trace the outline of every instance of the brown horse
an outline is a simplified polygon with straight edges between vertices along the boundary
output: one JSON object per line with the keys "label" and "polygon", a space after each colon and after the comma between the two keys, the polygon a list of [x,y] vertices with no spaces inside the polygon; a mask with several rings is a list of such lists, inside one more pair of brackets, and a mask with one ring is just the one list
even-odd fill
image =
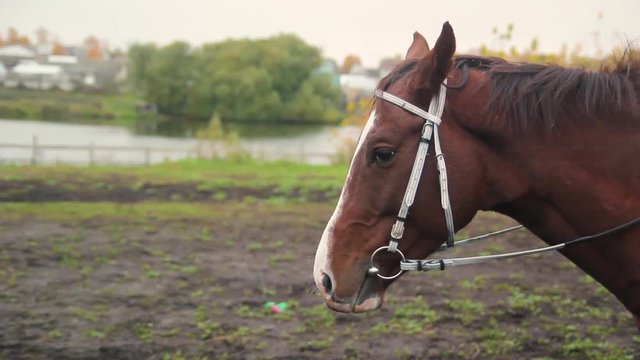
{"label": "brown horse", "polygon": [[[549,65],[517,64],[494,58],[472,57],[454,57],[455,39],[452,28],[446,22],[432,51],[422,36],[416,33],[405,58],[379,85],[379,89],[424,109],[446,79],[449,85],[440,131],[443,151],[446,155],[451,206],[456,231],[468,224],[479,210],[491,210],[507,215],[518,221],[548,244],[556,244],[582,236],[600,232],[640,216],[640,60],[625,55],[615,64],[596,72]],[[360,138],[337,206],[322,236],[315,258],[314,279],[328,306],[340,312],[362,312],[377,309],[382,305],[384,292],[392,281],[368,275],[370,257],[374,251],[388,243],[390,230],[396,219],[414,160],[424,120],[389,102],[378,99]],[[634,316],[640,329],[640,228],[636,226],[627,231],[565,249],[560,252],[611,291]],[[434,252],[447,239],[448,231],[440,201],[440,189],[434,156],[429,153],[399,249],[409,258],[423,258]],[[400,270],[398,254],[384,252],[376,258],[381,273],[392,274]]]}

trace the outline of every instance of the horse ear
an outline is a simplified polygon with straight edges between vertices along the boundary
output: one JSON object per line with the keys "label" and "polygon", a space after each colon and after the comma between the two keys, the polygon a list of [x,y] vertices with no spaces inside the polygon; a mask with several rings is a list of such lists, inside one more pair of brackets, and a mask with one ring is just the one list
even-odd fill
{"label": "horse ear", "polygon": [[429,50],[429,46],[425,38],[421,34],[416,31],[413,35],[413,41],[411,45],[406,54],[405,59],[412,59],[410,58],[419,59],[423,58],[427,54]]}
{"label": "horse ear", "polygon": [[451,26],[447,21],[443,25],[441,33],[433,49],[424,56],[419,61],[412,84],[415,92],[434,92],[444,80],[451,68],[453,63],[452,59],[455,52],[456,46],[455,36]]}

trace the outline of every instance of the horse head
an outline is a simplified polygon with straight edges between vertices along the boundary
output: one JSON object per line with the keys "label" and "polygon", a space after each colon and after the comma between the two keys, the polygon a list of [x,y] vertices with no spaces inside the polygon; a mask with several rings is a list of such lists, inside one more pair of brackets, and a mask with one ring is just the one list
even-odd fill
{"label": "horse head", "polygon": [[[389,242],[390,231],[396,220],[412,169],[425,120],[391,103],[378,99],[359,139],[338,204],[325,229],[316,253],[313,277],[329,308],[343,312],[362,312],[377,309],[382,305],[385,290],[394,280],[367,275],[372,254]],[[458,228],[467,224],[481,206],[481,195],[485,190],[480,144],[472,141],[466,130],[456,122],[456,103],[466,102],[463,112],[470,114],[480,113],[487,94],[484,88],[472,86],[476,81],[466,73],[464,91],[451,91],[446,100],[440,131],[449,169],[449,181],[456,186],[451,198],[454,223]],[[448,76],[450,83],[462,81],[460,72],[453,69],[453,56],[455,49],[455,36],[450,25],[446,22],[434,47],[430,49],[425,39],[417,32],[404,60],[390,75],[380,81],[379,89],[425,109]],[[435,158],[428,154],[413,207],[404,222],[405,228],[399,248],[404,255],[420,259],[430,254],[447,239],[448,231],[442,207]],[[381,274],[389,275],[399,272],[399,254],[384,251],[376,253],[375,264]]]}

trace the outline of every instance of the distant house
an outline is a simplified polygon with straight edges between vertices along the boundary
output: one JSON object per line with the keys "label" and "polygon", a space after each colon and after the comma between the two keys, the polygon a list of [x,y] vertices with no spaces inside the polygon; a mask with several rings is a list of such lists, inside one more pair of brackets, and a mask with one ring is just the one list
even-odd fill
{"label": "distant house", "polygon": [[72,90],[73,87],[68,75],[63,71],[62,66],[41,64],[31,60],[23,60],[13,67],[11,71],[7,73],[4,82],[4,87],[23,87],[31,89],[46,90],[56,88],[68,91]]}
{"label": "distant house", "polygon": [[349,74],[344,74],[340,76],[340,85],[344,94],[346,95],[347,102],[357,102],[362,98],[368,98],[372,96],[379,80],[378,76],[374,75],[374,72],[366,69],[358,65],[354,65]]}
{"label": "distant house", "polygon": [[123,53],[112,57],[112,61],[116,66],[116,70],[114,80],[117,84],[124,84],[128,77],[128,67],[129,69],[128,57]]}
{"label": "distant house", "polygon": [[69,74],[74,84],[85,90],[104,90],[114,87],[118,82],[126,80],[126,57],[123,56],[112,58],[106,50],[100,59],[92,59],[89,55],[89,49],[84,45],[67,49],[77,58],[77,64],[71,67],[65,69]]}
{"label": "distant house", "polygon": [[46,62],[50,64],[60,65],[65,66],[72,66],[77,64],[79,59],[75,56],[69,55],[50,55],[46,57]]}
{"label": "distant house", "polygon": [[36,56],[35,52],[27,46],[19,45],[7,45],[9,46],[0,47],[0,62],[8,69],[12,68],[12,67],[17,65],[20,61],[27,60],[34,60]]}
{"label": "distant house", "polygon": [[47,65],[52,65],[61,67],[68,77],[70,81],[74,88],[80,87],[84,85],[87,74],[87,69],[81,65],[79,59],[74,55],[49,55],[43,63]]}
{"label": "distant house", "polygon": [[54,44],[39,44],[34,47],[19,45],[11,45],[0,48],[0,63],[4,65],[5,72],[3,85],[7,87],[22,87],[45,90],[55,88],[70,91],[76,89],[87,91],[96,91],[112,89],[119,83],[123,83],[126,79],[126,56],[122,55],[118,58],[112,59],[106,50],[104,56],[98,59],[90,59],[85,46],[65,48],[65,55],[52,55]]}
{"label": "distant house", "polygon": [[53,53],[54,48],[54,44],[50,42],[46,43],[42,43],[36,44],[33,48],[37,61],[41,61],[49,56]]}

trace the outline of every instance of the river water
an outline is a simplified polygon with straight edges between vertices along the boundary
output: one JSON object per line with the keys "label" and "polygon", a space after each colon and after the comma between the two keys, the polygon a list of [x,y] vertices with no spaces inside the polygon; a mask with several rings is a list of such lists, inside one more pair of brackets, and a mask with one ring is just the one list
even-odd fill
{"label": "river water", "polygon": [[[38,163],[120,163],[124,164],[145,163],[156,163],[168,160],[177,160],[196,156],[196,149],[203,149],[203,142],[183,134],[176,136],[138,134],[128,128],[120,126],[90,125],[21,120],[0,119],[0,161],[20,163],[29,162],[35,157]],[[241,139],[237,147],[250,152],[254,158],[269,160],[283,159],[318,164],[330,163],[338,151],[347,142],[356,140],[360,130],[354,127],[289,125],[256,126],[245,125],[239,129]],[[76,148],[62,149],[49,149],[47,145],[61,145]],[[25,145],[24,148],[5,147],[6,144]],[[103,149],[99,147],[113,147],[113,149]],[[117,149],[125,146],[128,150]],[[32,145],[37,144],[35,151]]]}

